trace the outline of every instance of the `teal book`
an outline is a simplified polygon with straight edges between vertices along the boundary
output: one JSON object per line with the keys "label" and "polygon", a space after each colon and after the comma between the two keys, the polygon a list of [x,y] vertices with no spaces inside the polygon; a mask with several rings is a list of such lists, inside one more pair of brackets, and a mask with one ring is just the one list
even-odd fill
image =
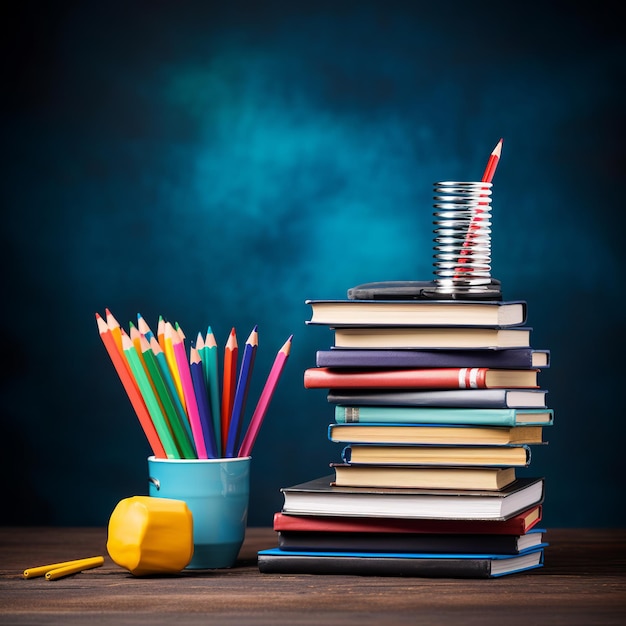
{"label": "teal book", "polygon": [[393,406],[350,406],[336,405],[335,410],[335,419],[336,423],[403,424],[440,424],[463,425],[507,426],[530,425],[540,425],[545,426],[553,424],[554,410],[545,408],[539,409],[504,408],[455,408],[433,407]]}

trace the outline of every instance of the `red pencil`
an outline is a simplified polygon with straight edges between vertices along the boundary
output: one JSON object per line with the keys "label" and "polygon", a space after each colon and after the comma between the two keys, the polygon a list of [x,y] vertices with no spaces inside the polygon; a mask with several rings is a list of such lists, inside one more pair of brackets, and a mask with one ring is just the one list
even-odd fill
{"label": "red pencil", "polygon": [[[460,264],[454,277],[458,279],[465,270],[462,266],[468,260],[465,258],[469,253],[469,249],[470,243],[475,234],[474,231],[477,227],[476,222],[482,221],[480,215],[484,212],[478,207],[472,218],[462,247],[458,261]],[[497,167],[501,154],[503,138],[501,138],[491,153],[482,177],[481,182],[491,183]]]}
{"label": "red pencil", "polygon": [[490,156],[482,178],[482,182],[492,182],[500,157],[503,143],[502,137],[492,152]]}
{"label": "red pencil", "polygon": [[237,378],[237,369],[238,347],[235,328],[232,329],[225,347],[224,354],[221,417],[221,437],[222,451],[226,451],[231,416],[232,414]]}
{"label": "red pencil", "polygon": [[167,458],[167,456],[134,378],[131,373],[126,359],[122,357],[117,347],[113,333],[100,315],[96,312],[96,319],[100,336],[110,357],[138,418],[155,457],[160,458]]}

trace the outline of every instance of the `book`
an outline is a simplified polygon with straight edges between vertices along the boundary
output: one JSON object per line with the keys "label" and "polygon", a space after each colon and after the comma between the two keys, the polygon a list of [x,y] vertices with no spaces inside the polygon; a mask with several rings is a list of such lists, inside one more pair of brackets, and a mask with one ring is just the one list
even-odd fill
{"label": "book", "polygon": [[362,517],[460,519],[495,520],[506,519],[534,505],[543,503],[544,479],[539,477],[521,477],[500,491],[476,490],[446,490],[362,488],[343,487],[332,485],[333,475],[321,477],[289,487],[281,488],[284,498],[283,512],[302,515],[338,515]]}
{"label": "book", "polygon": [[505,426],[528,425],[553,425],[554,409],[488,408],[452,408],[430,407],[390,406],[352,406],[336,405],[335,410],[335,422],[340,423],[378,423],[383,424],[390,423],[443,424]]}
{"label": "book", "polygon": [[311,306],[311,317],[307,324],[321,324],[335,327],[341,325],[380,325],[387,326],[395,324],[433,326],[461,325],[494,326],[504,327],[524,324],[527,318],[527,306],[525,301],[472,301],[403,300],[306,300],[306,304]]}
{"label": "book", "polygon": [[544,540],[545,529],[536,529],[522,535],[486,534],[478,535],[474,534],[406,533],[366,533],[281,531],[277,533],[279,549],[289,551],[323,551],[376,552],[466,554],[518,554],[547,546]]}
{"label": "book", "polygon": [[511,467],[492,468],[482,467],[433,467],[333,464],[335,474],[333,485],[351,487],[417,488],[426,489],[449,489],[460,490],[467,489],[500,490],[515,481],[515,468]]}
{"label": "book", "polygon": [[431,367],[482,367],[522,369],[550,368],[550,351],[528,348],[494,349],[425,349],[421,350],[407,349],[350,349],[332,348],[328,350],[320,350],[316,352],[316,363],[317,367],[350,368],[360,367],[371,368],[397,367],[404,368]]}
{"label": "book", "polygon": [[445,390],[402,390],[386,389],[382,390],[356,389],[331,389],[327,395],[328,403],[348,405],[368,405],[444,407],[461,408],[546,408],[546,398],[548,391],[541,389],[510,389],[467,389]]}
{"label": "book", "polygon": [[462,389],[495,388],[539,388],[537,383],[539,370],[522,369],[524,370],[480,368],[433,368],[354,370],[311,367],[304,371],[304,388],[339,388],[343,389],[352,388],[379,389],[385,388]]}
{"label": "book", "polygon": [[274,513],[273,528],[276,531],[326,532],[331,533],[397,533],[407,534],[415,533],[438,534],[446,533],[461,534],[491,534],[522,535],[538,525],[542,518],[542,504],[537,504],[503,520],[466,520],[366,517],[354,517],[323,515],[318,516],[290,514],[281,511]]}
{"label": "book", "polygon": [[502,576],[541,567],[543,563],[543,549],[532,551],[519,555],[464,555],[458,554],[442,555],[403,553],[335,552],[284,551],[279,548],[258,551],[258,565],[260,573],[291,574],[308,574],[423,577],[468,578],[489,578]]}
{"label": "book", "polygon": [[411,349],[434,348],[456,348],[460,349],[471,348],[515,348],[530,347],[530,334],[532,329],[527,327],[499,328],[471,327],[388,327],[338,327],[334,329],[334,346],[341,348],[407,348]]}
{"label": "book", "polygon": [[543,443],[543,426],[521,426],[507,427],[452,425],[392,424],[345,424],[331,423],[328,428],[328,437],[330,441],[348,444],[357,443],[390,444],[404,444],[479,445],[538,444]]}
{"label": "book", "polygon": [[344,463],[355,464],[404,465],[481,466],[499,466],[522,467],[530,465],[531,449],[526,445],[492,446],[464,446],[460,445],[452,446],[430,445],[394,445],[386,446],[367,444],[354,444],[346,447],[342,450],[341,456]]}

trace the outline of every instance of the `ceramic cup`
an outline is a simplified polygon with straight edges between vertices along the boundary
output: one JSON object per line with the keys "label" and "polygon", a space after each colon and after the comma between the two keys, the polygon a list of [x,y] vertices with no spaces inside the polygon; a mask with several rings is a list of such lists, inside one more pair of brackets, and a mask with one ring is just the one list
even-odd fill
{"label": "ceramic cup", "polygon": [[249,483],[250,457],[209,459],[158,459],[152,456],[148,458],[149,474],[149,496],[176,499],[185,501],[193,516],[193,532],[194,554],[186,569],[230,568],[234,565],[245,536],[249,498]]}

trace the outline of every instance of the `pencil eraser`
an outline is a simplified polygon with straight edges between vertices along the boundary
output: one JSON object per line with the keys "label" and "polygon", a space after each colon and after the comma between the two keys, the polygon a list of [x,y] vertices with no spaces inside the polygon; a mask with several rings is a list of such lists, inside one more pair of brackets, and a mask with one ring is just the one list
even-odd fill
{"label": "pencil eraser", "polygon": [[135,576],[178,573],[188,565],[193,555],[193,519],[192,514],[185,501],[147,496],[134,496],[120,501],[111,514],[108,527],[107,550],[112,560]]}

